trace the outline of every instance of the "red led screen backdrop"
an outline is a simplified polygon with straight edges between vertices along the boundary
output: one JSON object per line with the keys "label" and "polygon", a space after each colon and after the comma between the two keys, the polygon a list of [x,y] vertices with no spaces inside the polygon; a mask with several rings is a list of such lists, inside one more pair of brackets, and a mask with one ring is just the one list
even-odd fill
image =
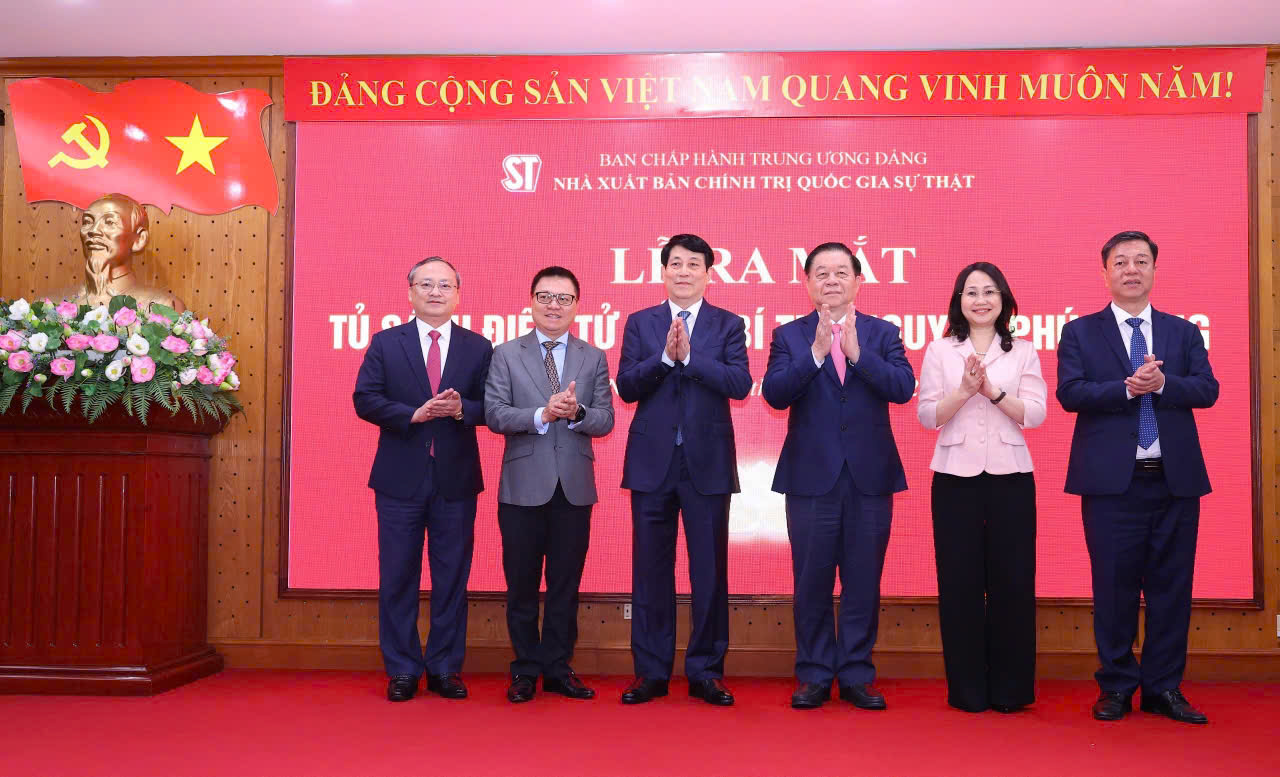
{"label": "red led screen backdrop", "polygon": [[[1016,323],[1037,346],[1051,391],[1047,422],[1026,434],[1035,465],[1038,496],[1038,595],[1087,598],[1091,590],[1077,497],[1062,493],[1073,418],[1055,402],[1057,332],[1069,317],[1099,310],[1109,302],[1098,251],[1104,241],[1122,228],[1146,230],[1160,246],[1153,305],[1198,324],[1222,391],[1216,407],[1196,413],[1214,492],[1203,500],[1195,596],[1248,599],[1252,592],[1247,141],[1245,116],[1223,115],[1051,118],[771,118],[445,122],[307,123],[298,124],[289,452],[288,585],[304,589],[376,589],[376,517],[367,478],[378,431],[355,416],[350,395],[369,336],[410,316],[405,272],[417,260],[437,253],[458,266],[463,281],[455,321],[500,343],[528,331],[528,284],[535,270],[552,263],[571,267],[583,284],[575,333],[607,350],[612,375],[616,370],[626,315],[664,300],[656,255],[664,238],[683,231],[701,234],[718,252],[706,298],[745,317],[754,391],[733,408],[743,492],[732,499],[729,575],[733,595],[790,594],[791,572],[782,497],[769,490],[787,419],[758,396],[773,327],[811,310],[803,282],[803,255],[817,243],[836,239],[857,248],[866,272],[857,308],[899,325],[917,376],[927,343],[941,335],[950,289],[958,269],[975,260],[992,261],[1004,269],[1024,315]],[[909,490],[898,495],[883,582],[884,595],[935,595],[928,468],[937,434],[920,426],[914,401],[891,409],[892,425],[906,466]],[[633,409],[615,397],[616,430],[595,443],[600,502],[595,508],[583,592],[628,592],[630,588],[629,496],[619,488],[624,447]],[[503,439],[480,430],[486,490],[480,497],[471,590],[504,591],[495,502]]]}

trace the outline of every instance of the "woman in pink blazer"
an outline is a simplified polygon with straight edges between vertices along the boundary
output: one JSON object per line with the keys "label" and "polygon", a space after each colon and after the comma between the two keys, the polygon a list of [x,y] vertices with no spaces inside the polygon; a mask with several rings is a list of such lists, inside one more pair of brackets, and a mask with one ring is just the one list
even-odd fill
{"label": "woman in pink blazer", "polygon": [[995,265],[982,261],[965,267],[957,276],[949,306],[946,336],[929,344],[920,375],[918,416],[923,426],[940,432],[930,468],[934,471],[931,500],[939,594],[939,610],[949,704],[963,710],[1013,712],[1034,702],[1036,508],[1032,461],[1021,430],[1042,424],[1046,411],[1046,389],[1036,351],[1029,341],[1012,337],[1009,326],[1017,305],[1006,279]]}

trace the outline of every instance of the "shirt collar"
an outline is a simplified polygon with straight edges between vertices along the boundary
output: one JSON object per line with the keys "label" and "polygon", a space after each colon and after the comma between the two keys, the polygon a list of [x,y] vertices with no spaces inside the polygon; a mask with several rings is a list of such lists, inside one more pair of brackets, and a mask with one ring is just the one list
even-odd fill
{"label": "shirt collar", "polygon": [[[701,298],[687,308],[683,309],[688,311],[691,319],[697,317],[704,300]],[[668,306],[671,312],[673,318],[679,315],[682,309],[674,302],[668,299]]]}
{"label": "shirt collar", "polygon": [[[536,335],[538,343],[540,344],[553,340],[535,327],[534,331]],[[565,344],[567,348],[567,341],[569,334],[568,330],[553,341],[559,344]]]}
{"label": "shirt collar", "polygon": [[[1121,308],[1114,302],[1112,302],[1110,308],[1116,318],[1118,324],[1128,326],[1127,319],[1135,317]],[[1142,319],[1143,323],[1151,326],[1152,316],[1152,308],[1149,303],[1136,317]]]}
{"label": "shirt collar", "polygon": [[427,339],[432,331],[440,331],[440,339],[447,341],[451,333],[452,321],[448,320],[438,327],[433,327],[421,319],[415,318],[420,339]]}

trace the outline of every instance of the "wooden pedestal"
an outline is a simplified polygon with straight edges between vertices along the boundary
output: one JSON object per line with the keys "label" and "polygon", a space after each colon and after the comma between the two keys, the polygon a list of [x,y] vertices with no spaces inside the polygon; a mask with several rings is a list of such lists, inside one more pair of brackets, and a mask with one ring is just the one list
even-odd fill
{"label": "wooden pedestal", "polygon": [[38,399],[25,416],[10,412],[0,417],[0,474],[3,478],[0,509],[0,692],[143,695],[158,693],[221,670],[223,660],[207,643],[207,544],[210,438],[222,428],[220,423],[195,424],[189,416],[156,412],[145,427],[115,406],[92,426],[80,418],[53,413]]}

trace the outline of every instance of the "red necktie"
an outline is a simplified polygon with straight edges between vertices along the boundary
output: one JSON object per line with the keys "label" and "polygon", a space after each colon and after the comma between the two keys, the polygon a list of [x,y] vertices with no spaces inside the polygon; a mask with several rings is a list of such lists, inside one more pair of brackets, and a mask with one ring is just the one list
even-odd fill
{"label": "red necktie", "polygon": [[846,359],[841,346],[841,339],[842,325],[832,323],[832,335],[831,356],[840,381],[843,385],[846,375]]}
{"label": "red necktie", "polygon": [[440,390],[441,368],[441,353],[439,345],[440,331],[431,331],[429,334],[431,341],[428,351],[426,363],[427,376],[430,386],[430,391],[438,394]]}
{"label": "red necktie", "polygon": [[[431,391],[439,394],[441,377],[441,352],[439,344],[440,332],[432,330],[429,334],[431,341],[428,351],[426,363],[427,375]],[[434,455],[434,438],[429,449],[429,454]]]}

